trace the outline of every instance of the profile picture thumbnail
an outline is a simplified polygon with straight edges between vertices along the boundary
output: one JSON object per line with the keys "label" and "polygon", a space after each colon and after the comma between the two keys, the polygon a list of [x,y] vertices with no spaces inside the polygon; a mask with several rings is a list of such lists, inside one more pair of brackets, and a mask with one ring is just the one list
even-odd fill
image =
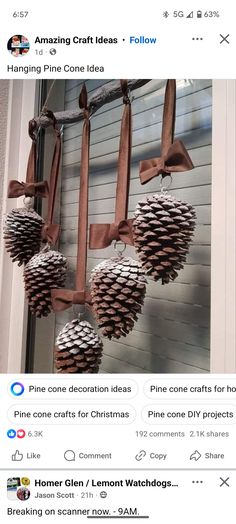
{"label": "profile picture thumbnail", "polygon": [[15,57],[18,57],[26,55],[29,52],[30,48],[30,44],[28,38],[22,35],[13,35],[9,40],[8,39],[7,48],[11,55]]}
{"label": "profile picture thumbnail", "polygon": [[29,486],[30,484],[30,479],[27,477],[22,477],[21,480],[21,484],[24,486]]}
{"label": "profile picture thumbnail", "polygon": [[30,495],[30,490],[28,488],[24,487],[20,487],[17,491],[17,498],[22,501],[27,500],[29,499]]}
{"label": "profile picture thumbnail", "polygon": [[30,489],[29,491],[30,479],[27,477],[13,477],[7,479],[7,493],[8,499],[13,501],[19,499],[17,500],[23,501],[28,500],[30,497]]}

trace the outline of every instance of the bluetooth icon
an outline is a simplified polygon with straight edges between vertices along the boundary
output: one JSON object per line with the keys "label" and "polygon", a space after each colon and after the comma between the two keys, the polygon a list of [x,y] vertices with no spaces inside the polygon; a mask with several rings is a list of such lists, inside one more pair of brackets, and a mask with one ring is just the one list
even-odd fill
{"label": "bluetooth icon", "polygon": [[163,17],[166,18],[168,18],[169,14],[169,12],[168,11],[164,11],[163,13]]}

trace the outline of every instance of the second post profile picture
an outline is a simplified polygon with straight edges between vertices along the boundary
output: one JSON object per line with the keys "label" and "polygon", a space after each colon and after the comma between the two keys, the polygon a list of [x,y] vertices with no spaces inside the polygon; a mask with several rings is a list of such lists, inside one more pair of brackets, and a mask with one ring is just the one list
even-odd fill
{"label": "second post profile picture", "polygon": [[8,478],[7,481],[7,495],[9,500],[17,500],[24,501],[29,499],[30,497],[30,489],[29,491],[30,479],[27,477],[14,477],[12,478]]}
{"label": "second post profile picture", "polygon": [[18,57],[26,55],[29,52],[30,48],[30,44],[28,38],[23,35],[14,35],[8,40],[7,47],[7,48],[11,55],[15,57]]}

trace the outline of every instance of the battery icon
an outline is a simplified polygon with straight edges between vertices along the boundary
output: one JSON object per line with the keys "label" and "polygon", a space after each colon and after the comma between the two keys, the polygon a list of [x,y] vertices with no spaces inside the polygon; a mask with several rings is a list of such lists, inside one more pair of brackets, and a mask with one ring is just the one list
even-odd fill
{"label": "battery icon", "polygon": [[198,10],[197,13],[197,18],[202,18],[202,11]]}

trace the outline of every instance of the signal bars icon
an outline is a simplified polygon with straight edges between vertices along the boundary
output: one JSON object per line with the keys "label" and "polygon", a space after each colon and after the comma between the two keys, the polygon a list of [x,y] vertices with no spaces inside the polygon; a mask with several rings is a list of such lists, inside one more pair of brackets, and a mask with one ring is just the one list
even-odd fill
{"label": "signal bars icon", "polygon": [[[202,18],[202,15],[203,17],[202,11],[198,10],[196,14],[197,18]],[[188,18],[193,18],[194,16],[194,12],[192,11],[185,17]]]}

